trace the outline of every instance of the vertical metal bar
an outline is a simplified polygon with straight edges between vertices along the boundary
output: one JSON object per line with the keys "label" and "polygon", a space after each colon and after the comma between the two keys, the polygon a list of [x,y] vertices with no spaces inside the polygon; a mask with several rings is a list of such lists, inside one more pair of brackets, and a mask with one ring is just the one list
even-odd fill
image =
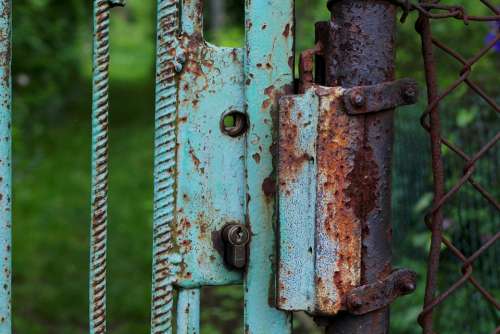
{"label": "vertical metal bar", "polygon": [[11,130],[11,108],[12,104],[11,91],[11,31],[12,27],[11,18],[11,0],[1,0],[0,5],[0,103],[0,211],[0,257],[2,271],[0,275],[0,333],[11,334],[11,275],[12,271],[11,258],[11,226],[12,222],[11,209]]}
{"label": "vertical metal bar", "polygon": [[178,0],[157,0],[157,29],[156,90],[154,160],[154,196],[153,251],[151,334],[163,334],[172,333],[172,313],[175,272],[173,265],[168,257],[168,252],[173,248],[172,237],[172,227],[175,217],[176,136],[177,98],[177,91],[175,77],[174,53],[177,39],[176,35],[178,28]]}
{"label": "vertical metal bar", "polygon": [[102,334],[106,332],[106,258],[107,236],[107,212],[108,190],[108,134],[109,94],[109,20],[111,4],[108,0],[94,0],[93,15],[93,97],[92,106],[92,174],[91,207],[90,256],[90,283],[89,287],[90,297],[90,334]]}
{"label": "vertical metal bar", "polygon": [[177,323],[176,332],[178,334],[196,334],[200,333],[200,289],[184,289],[179,291],[176,316]]}
{"label": "vertical metal bar", "polygon": [[[391,273],[391,226],[390,221],[391,189],[391,163],[393,140],[393,111],[355,117],[354,126],[361,135],[359,148],[355,154],[351,188],[352,207],[362,226],[362,243],[361,284],[371,283],[384,278]],[[329,0],[328,5],[332,15],[332,22],[329,26],[331,37],[326,47],[325,58],[326,72],[325,77],[327,86],[341,86],[347,88],[363,85],[371,85],[394,80],[395,36],[395,22],[396,8],[387,1],[359,0]],[[389,327],[389,307],[361,316],[342,314],[335,318],[330,319],[326,332],[335,334],[388,333]]]}
{"label": "vertical metal bar", "polygon": [[[430,227],[432,231],[431,243],[428,264],[428,273],[426,281],[426,290],[424,300],[424,308],[433,301],[437,287],[437,277],[439,266],[442,238],[442,233],[443,213],[440,205],[432,214]],[[430,111],[430,128],[433,176],[434,180],[434,206],[438,205],[441,201],[444,195],[444,170],[441,152],[441,129],[438,105]],[[436,65],[434,61],[432,34],[429,18],[421,14],[418,26],[421,30],[420,32],[422,39],[422,49],[425,71],[429,105],[438,98],[438,92],[436,70]],[[433,334],[433,314],[431,310],[424,314],[421,320],[424,334]]]}
{"label": "vertical metal bar", "polygon": [[245,89],[245,98],[250,127],[247,133],[246,169],[247,175],[247,197],[246,222],[251,229],[252,237],[249,264],[245,279],[245,332],[258,334],[267,333],[291,333],[291,315],[273,308],[275,285],[274,272],[276,259],[275,230],[273,222],[275,215],[275,172],[273,168],[273,157],[277,149],[276,141],[277,103],[279,96],[292,92],[293,74],[293,0],[253,0],[246,2],[246,15]]}

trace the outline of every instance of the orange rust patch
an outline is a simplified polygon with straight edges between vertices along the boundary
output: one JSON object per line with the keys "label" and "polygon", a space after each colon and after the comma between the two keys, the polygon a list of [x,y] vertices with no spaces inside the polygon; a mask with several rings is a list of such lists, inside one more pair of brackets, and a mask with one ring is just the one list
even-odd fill
{"label": "orange rust patch", "polygon": [[[321,110],[318,122],[317,154],[318,172],[318,218],[328,236],[333,240],[337,248],[337,257],[335,273],[331,273],[340,299],[333,305],[328,303],[322,306],[326,308],[333,308],[337,311],[344,308],[343,302],[345,294],[358,285],[360,277],[361,251],[361,228],[360,219],[354,211],[355,201],[352,197],[352,181],[351,177],[356,167],[356,160],[353,152],[357,152],[357,139],[359,132],[357,121],[344,113],[337,104],[337,97],[331,94],[321,97]],[[362,188],[357,190],[363,192]]]}
{"label": "orange rust patch", "polygon": [[295,180],[297,172],[301,169],[303,164],[312,158],[306,153],[298,154],[298,126],[291,120],[291,111],[295,105],[293,99],[287,99],[282,103],[280,113],[281,113],[279,150],[280,168],[279,172],[280,186],[285,187],[291,181]]}

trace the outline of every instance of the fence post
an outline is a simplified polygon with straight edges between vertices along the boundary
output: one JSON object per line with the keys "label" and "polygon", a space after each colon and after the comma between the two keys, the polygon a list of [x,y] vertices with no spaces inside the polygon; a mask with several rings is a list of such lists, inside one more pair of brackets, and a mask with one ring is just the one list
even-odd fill
{"label": "fence post", "polygon": [[[336,37],[329,39],[331,44],[324,50],[326,86],[340,86],[347,88],[393,81],[395,74],[394,64],[395,56],[395,27],[396,7],[387,1],[347,0],[328,0],[328,7],[331,12],[331,22],[328,32]],[[356,181],[352,204],[355,212],[361,223],[362,239],[361,284],[367,284],[386,278],[391,272],[391,224],[390,220],[391,202],[391,163],[393,143],[393,111],[363,115],[356,118],[356,125],[361,135],[359,149],[356,153],[354,171],[357,175],[352,179]],[[369,333],[376,334],[389,332],[389,306],[364,315],[339,314],[337,317],[328,319],[327,333],[344,334]]]}

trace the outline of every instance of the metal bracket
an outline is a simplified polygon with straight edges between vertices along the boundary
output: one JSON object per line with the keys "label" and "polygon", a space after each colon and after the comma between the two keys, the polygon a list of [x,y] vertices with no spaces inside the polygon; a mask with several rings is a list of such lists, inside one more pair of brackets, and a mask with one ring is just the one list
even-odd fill
{"label": "metal bracket", "polygon": [[[362,151],[362,144],[358,139],[361,135],[357,115],[382,111],[415,101],[418,94],[415,81],[408,79],[371,86],[356,87],[351,89],[313,85],[301,95],[284,96],[280,101],[279,126],[278,193],[279,208],[278,212],[280,252],[278,269],[277,308],[288,311],[301,311],[320,316],[333,316],[342,311],[363,312],[368,309],[372,310],[387,304],[405,291],[398,283],[409,274],[397,272],[382,283],[375,283],[376,287],[382,286],[378,300],[370,303],[361,302],[359,310],[348,305],[347,296],[352,295],[355,300],[359,291],[363,292],[373,285],[360,288],[363,240],[362,223],[359,207],[366,204],[366,200],[354,191],[360,179],[361,168],[365,168],[356,152]],[[367,186],[377,181],[370,178],[372,173],[362,179]],[[384,170],[384,165],[376,166],[371,170]],[[375,191],[368,186],[366,191]]]}
{"label": "metal bracket", "polygon": [[413,104],[417,102],[418,98],[418,85],[416,81],[412,79],[406,78],[391,82],[368,86],[360,86],[345,90],[343,98],[346,110],[349,115],[359,115],[373,113],[393,109],[400,106]]}
{"label": "metal bracket", "polygon": [[404,269],[396,270],[383,280],[369,284],[353,289],[347,296],[347,307],[349,312],[356,315],[362,315],[385,307],[389,305],[399,297],[412,293],[416,288],[416,273],[412,271]]}

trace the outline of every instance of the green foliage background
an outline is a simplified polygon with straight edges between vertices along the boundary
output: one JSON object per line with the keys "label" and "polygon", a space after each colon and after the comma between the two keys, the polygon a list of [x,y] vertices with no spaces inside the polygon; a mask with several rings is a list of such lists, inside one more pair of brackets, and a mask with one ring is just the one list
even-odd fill
{"label": "green foliage background", "polygon": [[[14,243],[14,324],[16,333],[86,333],[87,283],[90,165],[90,74],[91,36],[90,1],[66,0],[20,0],[14,2]],[[149,324],[151,249],[154,38],[155,5],[153,1],[131,1],[125,9],[117,9],[112,20],[110,195],[109,248],[109,331],[116,334],[147,333]],[[419,126],[419,117],[424,107],[423,102],[416,106],[398,111],[393,186],[395,259],[398,266],[413,268],[419,273],[419,287],[414,295],[399,300],[393,307],[392,333],[419,333],[416,321],[423,299],[426,253],[430,238],[421,219],[432,201],[430,167],[427,136]],[[442,107],[445,130],[448,136],[472,154],[479,146],[499,131],[499,121],[486,105],[467,89],[459,89]],[[455,210],[448,210],[446,234],[456,240],[463,251],[470,254],[499,229],[500,219],[493,209],[489,209],[471,189],[466,187],[454,200]],[[500,320],[498,311],[484,303],[474,290],[467,288],[454,295],[436,317],[440,333],[490,333]],[[242,287],[224,287],[203,290],[202,334],[241,332]],[[486,35],[491,27],[485,24],[475,24],[465,27],[461,21],[436,22],[434,29],[438,36],[467,56],[482,46]],[[418,37],[413,28],[414,19],[398,27],[398,75],[423,79]],[[312,45],[314,22],[329,18],[323,0],[297,0],[297,50],[304,50]],[[241,45],[243,37],[243,1],[228,1],[226,27],[217,31],[207,30],[207,39],[219,45]],[[498,54],[492,53],[479,63],[473,78],[498,100]],[[497,268],[500,250],[496,247],[479,260],[476,271],[483,284],[499,295],[499,274]],[[476,178],[499,196],[498,168],[499,156],[497,149],[479,164]],[[443,267],[440,285],[441,292],[459,276],[459,263],[443,249]],[[447,56],[439,54],[440,88],[455,80],[458,67]],[[445,150],[448,186],[459,178],[463,163]],[[314,333],[313,324],[299,313],[296,318],[296,333]],[[482,10],[476,1],[455,0],[475,13]]]}

